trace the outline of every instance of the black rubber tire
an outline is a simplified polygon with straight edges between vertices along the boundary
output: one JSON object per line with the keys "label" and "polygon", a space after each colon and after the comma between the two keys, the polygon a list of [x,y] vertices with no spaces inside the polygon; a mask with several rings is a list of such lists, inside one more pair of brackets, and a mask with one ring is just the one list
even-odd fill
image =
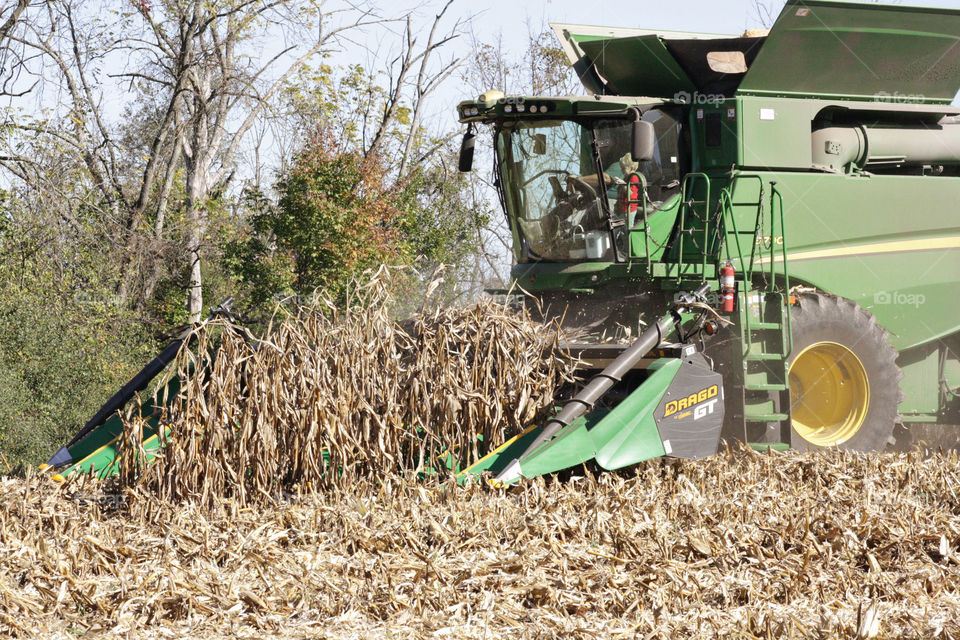
{"label": "black rubber tire", "polygon": [[[808,346],[821,342],[834,342],[852,351],[859,359],[866,374],[870,397],[865,418],[858,430],[848,439],[836,446],[842,449],[868,452],[882,450],[890,442],[895,424],[899,418],[898,407],[903,397],[899,385],[903,375],[896,362],[899,353],[889,343],[887,330],[878,324],[874,316],[855,302],[839,297],[815,293],[798,295],[797,304],[791,306],[793,345],[788,365]],[[803,439],[791,426],[792,447],[803,450],[814,450],[824,448]]]}

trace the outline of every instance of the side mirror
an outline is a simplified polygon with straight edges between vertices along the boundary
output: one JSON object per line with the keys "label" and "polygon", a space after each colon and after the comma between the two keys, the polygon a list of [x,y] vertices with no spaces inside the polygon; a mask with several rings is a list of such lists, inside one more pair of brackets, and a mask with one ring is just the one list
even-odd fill
{"label": "side mirror", "polygon": [[631,154],[633,160],[637,162],[642,162],[651,160],[654,158],[656,135],[654,127],[652,123],[640,120],[633,122]]}
{"label": "side mirror", "polygon": [[476,135],[469,130],[463,137],[460,152],[458,166],[459,171],[463,173],[469,172],[472,170],[474,154]]}
{"label": "side mirror", "polygon": [[534,151],[533,151],[535,155],[546,155],[547,151],[547,141],[546,134],[540,133],[534,134]]}

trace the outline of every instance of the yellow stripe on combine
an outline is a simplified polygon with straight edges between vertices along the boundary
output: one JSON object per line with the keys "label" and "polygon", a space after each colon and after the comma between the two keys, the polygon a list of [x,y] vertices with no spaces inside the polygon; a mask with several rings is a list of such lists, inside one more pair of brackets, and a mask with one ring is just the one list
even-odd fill
{"label": "yellow stripe on combine", "polygon": [[[922,239],[858,245],[829,249],[803,251],[788,253],[787,258],[791,261],[870,255],[888,253],[897,253],[952,249],[960,249],[960,237],[947,237],[943,238]],[[782,261],[782,254],[777,254],[774,259],[775,263]],[[761,254],[757,257],[759,262],[767,261],[765,255]]]}
{"label": "yellow stripe on combine", "polygon": [[106,443],[83,458],[78,461],[74,462],[71,466],[75,466],[79,465],[88,460],[116,442],[122,437],[122,432]]}
{"label": "yellow stripe on combine", "polygon": [[[70,467],[75,467],[81,464],[95,456],[106,448],[112,445],[122,438],[122,433],[121,433],[83,458],[73,463]],[[140,446],[145,446],[153,440],[157,439],[159,433],[155,433],[142,442]],[[63,478],[61,475],[59,481],[55,475],[53,479],[61,482]]]}
{"label": "yellow stripe on combine", "polygon": [[457,474],[458,478],[469,472],[491,457],[499,453],[510,446],[518,440],[539,427],[535,425],[530,427],[521,433],[511,438],[498,447],[481,458],[471,466],[463,470]]}

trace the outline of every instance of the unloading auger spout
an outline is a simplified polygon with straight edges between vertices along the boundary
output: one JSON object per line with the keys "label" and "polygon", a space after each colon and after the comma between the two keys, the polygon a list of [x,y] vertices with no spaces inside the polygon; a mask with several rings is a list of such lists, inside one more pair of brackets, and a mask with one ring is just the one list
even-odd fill
{"label": "unloading auger spout", "polygon": [[692,303],[704,303],[711,286],[705,283],[691,294],[680,294],[678,304],[644,332],[610,364],[599,373],[595,375],[585,387],[565,404],[562,410],[546,424],[539,434],[519,456],[511,461],[495,478],[494,482],[505,483],[513,482],[521,476],[521,462],[579,418],[593,409],[596,403],[635,366],[638,362],[663,343],[672,331],[680,322],[680,313],[687,311]]}

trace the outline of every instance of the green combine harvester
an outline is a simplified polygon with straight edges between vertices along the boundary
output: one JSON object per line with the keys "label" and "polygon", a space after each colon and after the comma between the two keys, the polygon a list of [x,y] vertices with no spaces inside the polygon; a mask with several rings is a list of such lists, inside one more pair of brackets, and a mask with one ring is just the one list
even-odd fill
{"label": "green combine harvester", "polygon": [[[515,288],[546,319],[558,319],[580,339],[568,348],[588,363],[595,375],[552,419],[503,444],[459,475],[488,473],[501,485],[593,462],[612,470],[660,456],[696,458],[715,454],[722,438],[762,447],[875,451],[922,429],[958,423],[960,382],[960,110],[951,106],[960,85],[960,11],[811,0],[790,0],[769,32],[738,37],[564,25],[554,25],[571,63],[590,95],[578,97],[507,96],[495,90],[458,106],[459,120],[467,125],[459,168],[470,171],[478,128],[492,129],[495,180],[513,238]],[[119,421],[100,415],[49,463],[63,474],[110,464]]]}

